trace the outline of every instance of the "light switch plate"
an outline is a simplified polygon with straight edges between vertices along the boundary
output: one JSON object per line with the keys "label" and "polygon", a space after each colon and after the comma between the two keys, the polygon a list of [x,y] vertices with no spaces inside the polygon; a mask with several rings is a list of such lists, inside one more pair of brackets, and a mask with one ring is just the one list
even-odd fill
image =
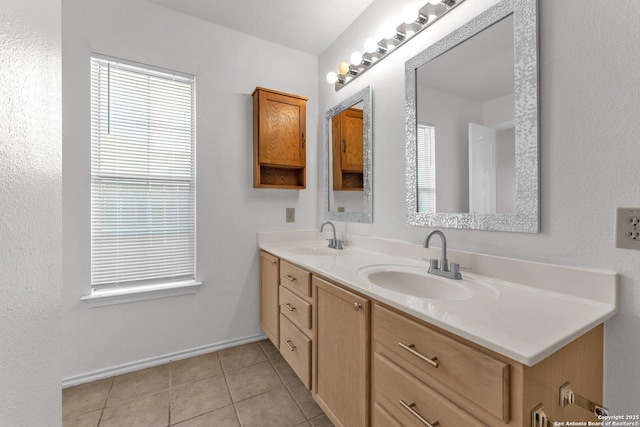
{"label": "light switch plate", "polygon": [[295,208],[286,208],[286,221],[287,223],[291,223],[295,222]]}
{"label": "light switch plate", "polygon": [[640,208],[632,208],[618,207],[616,211],[616,248],[636,249],[640,250]]}

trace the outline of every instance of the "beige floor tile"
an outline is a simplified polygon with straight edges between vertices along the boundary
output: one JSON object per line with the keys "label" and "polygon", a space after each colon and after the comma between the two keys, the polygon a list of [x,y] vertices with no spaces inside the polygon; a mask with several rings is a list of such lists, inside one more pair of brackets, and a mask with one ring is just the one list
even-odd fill
{"label": "beige floor tile", "polygon": [[169,363],[155,367],[141,370],[115,377],[114,381],[107,403],[107,407],[118,405],[135,398],[149,394],[155,393],[169,388],[170,374]]}
{"label": "beige floor tile", "polygon": [[288,385],[289,390],[303,412],[307,419],[312,419],[323,415],[322,409],[317,405],[310,392],[302,382],[299,380],[295,381]]}
{"label": "beige floor tile", "polygon": [[273,357],[270,361],[283,381],[287,385],[299,380],[299,378],[290,366],[281,355],[276,355],[278,356]]}
{"label": "beige floor tile", "polygon": [[99,427],[139,427],[143,426],[148,427],[166,427],[169,423],[169,391],[166,390],[161,392],[144,396],[140,398],[132,400],[117,406],[109,407],[105,408]]}
{"label": "beige floor tile", "polygon": [[297,426],[298,427],[311,427],[311,425],[307,422],[304,423]]}
{"label": "beige floor tile", "polygon": [[319,417],[311,420],[310,422],[313,427],[334,427],[334,426],[331,421],[330,421],[326,415],[323,415]]}
{"label": "beige floor tile", "polygon": [[220,375],[221,376],[211,377],[171,389],[171,423],[177,423],[206,413],[229,405],[232,403],[231,399],[224,376]]}
{"label": "beige floor tile", "polygon": [[219,358],[217,353],[210,353],[170,363],[171,379],[171,387],[174,387],[205,378],[220,375],[222,374],[222,369],[220,363]]}
{"label": "beige floor tile", "polygon": [[258,343],[251,343],[249,344],[243,345],[219,351],[220,360],[225,373],[268,360]]}
{"label": "beige floor tile", "polygon": [[236,414],[234,406],[231,405],[205,414],[174,425],[177,427],[240,427]]}
{"label": "beige floor tile", "polygon": [[102,408],[94,411],[90,412],[84,414],[63,419],[62,424],[63,427],[97,427],[101,417],[102,413]]}
{"label": "beige floor tile", "polygon": [[101,380],[68,388],[62,390],[62,412],[63,418],[67,418],[84,414],[91,411],[104,408],[113,380],[113,378]]}
{"label": "beige floor tile", "polygon": [[265,427],[269,426],[278,427],[294,427],[305,422],[305,418],[286,388],[282,387],[254,397],[245,400],[236,404],[236,408],[240,422],[243,427]]}
{"label": "beige floor tile", "polygon": [[228,384],[233,401],[237,402],[283,386],[283,383],[273,367],[268,361],[263,362],[233,371],[226,375]]}
{"label": "beige floor tile", "polygon": [[264,339],[266,340],[259,341],[259,343],[268,358],[270,359],[280,354],[279,351],[273,344],[269,339]]}

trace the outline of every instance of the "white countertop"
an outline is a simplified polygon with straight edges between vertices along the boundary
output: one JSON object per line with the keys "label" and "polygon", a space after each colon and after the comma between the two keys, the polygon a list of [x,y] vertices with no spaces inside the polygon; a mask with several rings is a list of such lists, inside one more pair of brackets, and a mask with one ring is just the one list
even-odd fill
{"label": "white countertop", "polygon": [[261,249],[349,288],[526,365],[532,366],[617,313],[617,277],[615,273],[559,266],[450,250],[447,255],[450,261],[473,267],[473,272],[462,271],[466,284],[474,287],[474,298],[460,301],[435,300],[403,294],[373,284],[359,271],[373,265],[429,266],[421,258],[439,258],[440,248],[424,249],[419,245],[403,242],[358,236],[346,236],[347,244],[343,250],[335,250],[331,255],[308,255],[292,252],[293,248],[327,246],[322,235],[313,231],[258,233],[258,245]]}

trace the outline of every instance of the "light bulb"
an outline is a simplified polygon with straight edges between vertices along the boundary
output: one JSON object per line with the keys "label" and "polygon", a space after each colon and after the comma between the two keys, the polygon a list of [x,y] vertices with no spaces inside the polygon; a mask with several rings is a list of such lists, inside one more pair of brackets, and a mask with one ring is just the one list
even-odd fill
{"label": "light bulb", "polygon": [[329,72],[326,77],[326,79],[329,84],[333,84],[337,82],[338,80],[338,78],[337,73],[333,72]]}
{"label": "light bulb", "polygon": [[351,63],[354,65],[358,65],[362,63],[363,58],[362,54],[358,51],[354,51],[351,55],[350,58]]}
{"label": "light bulb", "polygon": [[365,52],[374,52],[378,50],[378,43],[376,39],[372,37],[366,40],[364,44],[364,48]]}
{"label": "light bulb", "polygon": [[345,62],[343,62],[339,64],[338,68],[338,72],[343,75],[348,73],[349,71],[349,64]]}
{"label": "light bulb", "polygon": [[410,5],[404,9],[402,16],[405,23],[410,24],[414,23],[418,17],[418,12],[414,6]]}
{"label": "light bulb", "polygon": [[383,37],[387,39],[391,39],[395,37],[397,33],[397,31],[396,26],[391,25],[385,28],[384,27]]}

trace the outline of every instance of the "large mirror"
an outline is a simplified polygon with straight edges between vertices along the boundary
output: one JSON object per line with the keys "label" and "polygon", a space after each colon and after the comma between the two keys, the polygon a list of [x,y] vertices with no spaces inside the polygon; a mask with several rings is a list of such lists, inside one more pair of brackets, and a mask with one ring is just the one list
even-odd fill
{"label": "large mirror", "polygon": [[408,220],[409,225],[534,233],[539,231],[539,206],[537,46],[536,0],[504,0],[408,61],[406,65],[407,131],[407,198]]}
{"label": "large mirror", "polygon": [[372,163],[371,88],[367,87],[329,110],[325,116],[324,129],[324,183],[325,219],[366,223],[372,223],[372,180],[371,167]]}

